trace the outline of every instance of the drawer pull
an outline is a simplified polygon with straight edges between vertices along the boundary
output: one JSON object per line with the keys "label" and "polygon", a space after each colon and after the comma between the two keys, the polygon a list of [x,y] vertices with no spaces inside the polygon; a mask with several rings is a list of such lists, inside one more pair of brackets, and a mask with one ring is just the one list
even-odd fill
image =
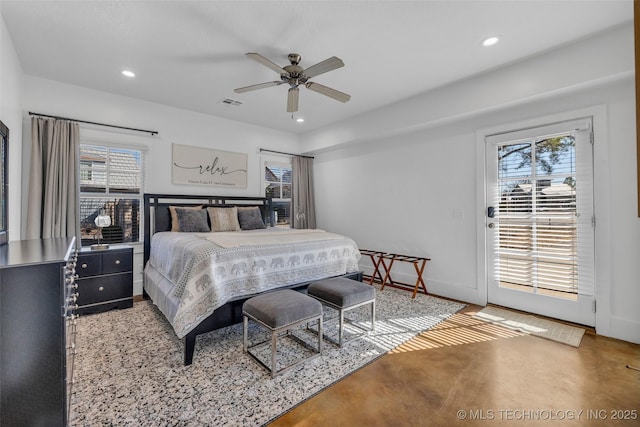
{"label": "drawer pull", "polygon": [[89,266],[85,263],[84,263],[80,266],[84,269],[85,269]]}
{"label": "drawer pull", "polygon": [[116,260],[115,263],[117,265],[118,265],[122,262],[120,260]]}
{"label": "drawer pull", "polygon": [[98,289],[99,291],[103,291],[104,289],[103,285],[102,287],[101,285]]}

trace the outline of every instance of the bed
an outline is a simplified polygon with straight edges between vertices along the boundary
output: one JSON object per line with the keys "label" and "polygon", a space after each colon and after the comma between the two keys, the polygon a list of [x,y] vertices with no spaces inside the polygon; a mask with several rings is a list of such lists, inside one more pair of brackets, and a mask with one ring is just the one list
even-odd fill
{"label": "bed", "polygon": [[256,197],[202,196],[144,194],[144,298],[150,298],[171,324],[178,337],[184,339],[184,365],[192,364],[197,336],[242,321],[242,304],[250,297],[279,288],[290,288],[302,290],[314,281],[331,277],[347,277],[362,281],[362,273],[358,267],[360,253],[354,241],[348,237],[319,230],[296,230],[274,226],[274,211],[271,199]]}

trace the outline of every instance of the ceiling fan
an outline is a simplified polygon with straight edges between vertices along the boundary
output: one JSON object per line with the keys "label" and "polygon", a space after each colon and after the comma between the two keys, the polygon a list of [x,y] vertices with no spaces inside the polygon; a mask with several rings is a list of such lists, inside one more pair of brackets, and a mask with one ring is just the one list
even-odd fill
{"label": "ceiling fan", "polygon": [[344,66],[344,64],[342,60],[334,56],[305,69],[299,65],[301,58],[300,54],[292,53],[288,55],[290,65],[281,67],[258,53],[245,53],[248,57],[275,71],[280,74],[280,80],[257,84],[234,89],[234,93],[242,93],[274,86],[278,86],[285,83],[289,85],[287,103],[287,112],[293,113],[298,111],[299,86],[303,85],[308,89],[324,95],[344,103],[350,100],[351,96],[347,94],[323,85],[308,80],[316,76]]}

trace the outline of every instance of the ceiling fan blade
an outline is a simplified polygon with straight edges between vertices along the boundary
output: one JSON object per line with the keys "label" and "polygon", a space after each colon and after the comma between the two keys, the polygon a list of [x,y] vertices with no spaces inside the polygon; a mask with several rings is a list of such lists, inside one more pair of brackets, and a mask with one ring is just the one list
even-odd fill
{"label": "ceiling fan blade", "polygon": [[287,106],[287,112],[293,113],[298,111],[299,90],[298,86],[294,88],[290,88],[288,91]]}
{"label": "ceiling fan blade", "polygon": [[316,76],[333,70],[345,66],[342,60],[334,56],[323,61],[305,69],[304,74],[307,78],[311,78]]}
{"label": "ceiling fan blade", "polygon": [[281,67],[271,61],[265,57],[257,53],[246,53],[245,55],[280,74],[284,74],[289,75],[289,73]]}
{"label": "ceiling fan blade", "polygon": [[234,89],[235,94],[236,93],[243,93],[251,91],[265,88],[279,85],[285,82],[281,81],[273,81],[271,82],[267,82],[248,86]]}
{"label": "ceiling fan blade", "polygon": [[347,94],[331,88],[317,83],[311,82],[307,82],[305,85],[308,89],[313,91],[327,96],[337,100],[341,102],[345,103],[350,100],[351,96]]}

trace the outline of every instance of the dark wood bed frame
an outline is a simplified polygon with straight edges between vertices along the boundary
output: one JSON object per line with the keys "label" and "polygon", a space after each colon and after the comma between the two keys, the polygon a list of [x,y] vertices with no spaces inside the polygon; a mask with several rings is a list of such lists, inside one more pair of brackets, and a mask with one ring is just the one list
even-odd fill
{"label": "dark wood bed frame", "polygon": [[[231,206],[259,206],[265,224],[274,226],[274,212],[271,198],[255,197],[211,196],[187,195],[154,194],[144,194],[144,263],[145,267],[150,255],[150,241],[153,233],[171,230],[171,221],[169,206]],[[188,366],[192,363],[197,336],[211,331],[242,322],[242,304],[253,295],[239,299],[230,301],[217,309],[184,337],[184,364]],[[311,282],[304,282],[288,286],[288,288],[304,291]],[[344,276],[355,280],[362,281],[362,271],[345,274]],[[143,297],[149,299],[148,295],[143,287]]]}

